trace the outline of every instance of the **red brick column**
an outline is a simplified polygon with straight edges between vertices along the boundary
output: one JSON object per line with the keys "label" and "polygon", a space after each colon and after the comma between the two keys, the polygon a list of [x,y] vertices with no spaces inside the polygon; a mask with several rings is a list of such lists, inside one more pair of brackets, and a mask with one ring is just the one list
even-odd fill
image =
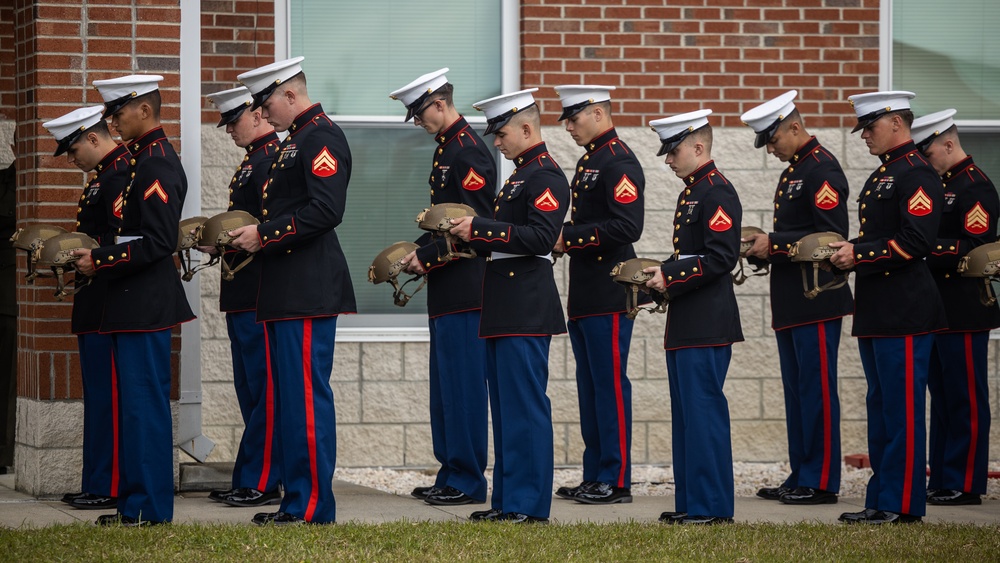
{"label": "red brick column", "polygon": [[[274,62],[274,2],[265,2],[242,0],[202,0],[202,95],[237,87],[237,74]],[[203,103],[202,123],[215,123],[219,120],[216,108],[205,99]]]}
{"label": "red brick column", "polygon": [[741,126],[739,115],[751,107],[792,88],[801,91],[796,103],[817,127],[839,127],[851,124],[852,109],[845,99],[851,94],[878,89],[878,0],[601,0],[523,0],[522,5],[522,85],[543,87],[535,96],[546,101],[543,119],[552,120],[559,102],[550,87],[561,84],[609,83],[619,87],[615,92],[615,122],[620,126],[643,126],[651,119],[711,106],[722,126]]}
{"label": "red brick column", "polygon": [[[62,157],[51,157],[56,143],[40,124],[82,106],[103,103],[91,84],[95,80],[135,73],[153,73],[165,76],[161,84],[164,128],[170,138],[179,139],[179,67],[180,8],[178,0],[98,1],[16,0],[9,20],[4,17],[0,34],[12,20],[14,65],[9,66],[6,43],[0,43],[0,111],[17,120],[18,224],[43,221],[74,229],[77,201],[87,177]],[[58,428],[51,417],[71,415],[62,400],[83,398],[76,339],[70,332],[71,302],[54,302],[52,280],[37,280],[34,285],[19,283],[18,360],[19,423],[32,429],[19,428],[16,461],[18,488],[40,495],[79,488],[79,419],[61,421],[66,430],[56,435],[34,431],[40,428]],[[180,339],[174,337],[174,371],[175,389]],[[26,258],[19,256],[19,274],[26,272]],[[9,88],[17,94],[12,100]]]}

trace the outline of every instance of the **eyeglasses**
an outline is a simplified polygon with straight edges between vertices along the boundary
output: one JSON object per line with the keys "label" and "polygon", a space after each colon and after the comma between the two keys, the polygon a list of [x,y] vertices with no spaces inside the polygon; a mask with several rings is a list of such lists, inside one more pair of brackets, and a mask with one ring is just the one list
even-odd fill
{"label": "eyeglasses", "polygon": [[413,118],[415,123],[419,121],[422,121],[421,117],[423,114],[425,112],[438,101],[443,101],[443,98],[439,98],[433,100],[428,103],[422,108],[414,114]]}

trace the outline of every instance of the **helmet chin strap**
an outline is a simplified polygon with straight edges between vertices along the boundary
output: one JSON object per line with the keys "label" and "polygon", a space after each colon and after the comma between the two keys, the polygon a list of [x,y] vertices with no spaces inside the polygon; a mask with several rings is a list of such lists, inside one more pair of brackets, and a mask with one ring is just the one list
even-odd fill
{"label": "helmet chin strap", "polygon": [[837,275],[830,281],[824,284],[820,285],[819,280],[820,262],[812,262],[813,276],[813,289],[809,288],[807,269],[806,264],[803,264],[801,269],[804,295],[807,299],[813,299],[824,291],[837,289],[845,285],[848,280],[848,274]]}
{"label": "helmet chin strap", "polygon": [[[394,300],[394,304],[401,307],[405,306],[413,296],[423,288],[426,283],[426,276],[422,274],[419,274],[401,284],[398,283],[398,277],[392,277],[389,281],[395,290],[393,294]],[[404,287],[411,282],[418,280],[418,278],[422,280],[419,286],[409,295],[404,292]]]}
{"label": "helmet chin strap", "polygon": [[752,265],[753,269],[753,273],[746,275],[744,269],[744,257],[741,255],[738,260],[738,270],[732,274],[734,284],[741,285],[750,277],[757,276],[764,276],[769,274],[769,268],[770,264],[766,263],[762,266],[756,266]]}

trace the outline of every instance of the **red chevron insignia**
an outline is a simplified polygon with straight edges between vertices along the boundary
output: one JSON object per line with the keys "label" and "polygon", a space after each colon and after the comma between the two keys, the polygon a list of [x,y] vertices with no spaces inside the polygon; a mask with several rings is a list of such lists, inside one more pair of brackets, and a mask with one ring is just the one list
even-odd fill
{"label": "red chevron insignia", "polygon": [[116,218],[121,219],[122,215],[124,199],[123,193],[119,193],[113,204],[113,213]]}
{"label": "red chevron insignia", "polygon": [[325,178],[337,174],[338,164],[336,158],[330,153],[327,147],[324,147],[322,151],[312,160],[312,172],[317,176]]}
{"label": "red chevron insignia", "polygon": [[824,181],[823,186],[815,193],[815,204],[817,208],[824,210],[830,210],[835,208],[839,203],[839,194],[830,186],[828,182]]}
{"label": "red chevron insignia", "polygon": [[152,185],[145,190],[144,195],[144,200],[148,199],[154,194],[158,196],[164,203],[168,203],[168,196],[157,179]]}
{"label": "red chevron insignia", "polygon": [[461,184],[464,189],[471,191],[475,191],[480,189],[486,185],[485,178],[476,172],[474,169],[470,168],[468,173],[464,179],[463,179]]}
{"label": "red chevron insignia", "polygon": [[614,200],[625,205],[636,201],[638,194],[638,189],[625,174],[614,188]]}
{"label": "red chevron insignia", "polygon": [[931,213],[933,208],[933,204],[931,199],[921,187],[914,193],[908,201],[908,212],[915,216],[925,216]]}
{"label": "red chevron insignia", "polygon": [[975,206],[966,213],[965,218],[965,228],[970,234],[979,235],[984,233],[988,230],[989,222],[989,215],[978,201]]}
{"label": "red chevron insignia", "polygon": [[733,225],[732,220],[724,211],[720,205],[709,221],[709,228],[714,231],[719,232],[724,232],[730,229]]}
{"label": "red chevron insignia", "polygon": [[559,207],[559,202],[554,196],[549,188],[546,188],[545,192],[533,201],[536,208],[542,211],[549,212],[557,210]]}

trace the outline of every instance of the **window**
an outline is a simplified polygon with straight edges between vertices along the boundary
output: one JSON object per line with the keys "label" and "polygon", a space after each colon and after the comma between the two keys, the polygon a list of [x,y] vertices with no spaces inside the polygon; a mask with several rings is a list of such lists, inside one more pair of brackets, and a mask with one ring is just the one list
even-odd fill
{"label": "window", "polygon": [[[421,234],[413,219],[429,202],[427,178],[435,145],[432,137],[411,122],[404,123],[405,108],[387,95],[420,75],[447,66],[449,79],[456,87],[455,106],[481,133],[486,121],[470,104],[517,86],[516,71],[511,73],[511,62],[517,63],[517,3],[510,0],[435,0],[372,0],[365,2],[318,0],[288,0],[287,23],[276,17],[276,58],[305,55],[303,66],[308,77],[310,95],[343,128],[352,148],[353,166],[344,223],[337,230],[350,267],[360,314],[342,317],[337,339],[409,340],[426,338],[426,297],[422,291],[403,309],[392,304],[391,287],[367,282],[367,269],[376,254],[394,241],[413,241]],[[513,26],[504,25],[513,13]]]}
{"label": "window", "polygon": [[1000,34],[995,33],[996,22],[1000,21],[1000,4],[994,0],[958,0],[943,3],[938,0],[883,1],[883,24],[888,23],[888,44],[884,43],[883,62],[883,80],[888,79],[887,88],[913,91],[918,95],[913,101],[914,114],[919,116],[949,108],[958,109],[956,120],[962,135],[963,147],[995,181],[1000,177],[1000,102],[996,95],[1000,88],[1000,60],[995,56],[1000,50]]}

